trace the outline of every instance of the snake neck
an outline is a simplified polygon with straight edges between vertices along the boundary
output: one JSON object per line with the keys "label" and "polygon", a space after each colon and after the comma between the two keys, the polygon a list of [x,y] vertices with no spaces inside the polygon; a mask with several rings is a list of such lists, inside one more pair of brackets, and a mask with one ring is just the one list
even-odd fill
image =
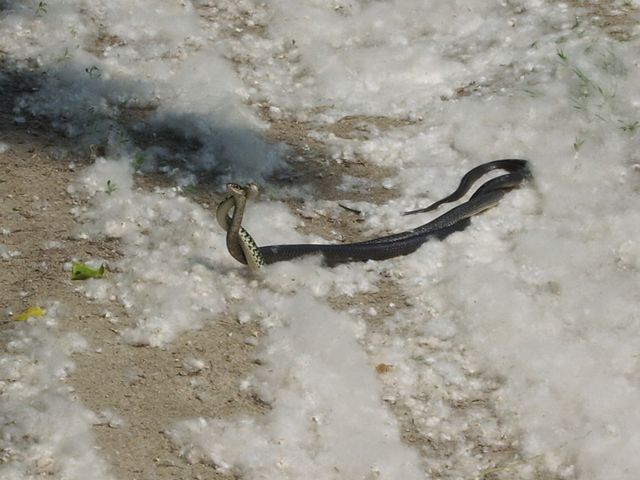
{"label": "snake neck", "polygon": [[[233,194],[234,202],[234,207],[231,221],[228,231],[227,229],[226,241],[227,247],[234,257],[235,258],[243,263],[248,263],[244,257],[244,253],[241,248],[240,231],[246,204],[246,197]],[[242,260],[240,260],[233,252],[240,253]]]}
{"label": "snake neck", "polygon": [[231,205],[224,205],[220,221],[222,221],[228,226],[226,240],[227,247],[232,256],[241,263],[248,265],[254,271],[259,270],[265,262],[257,245],[251,236],[242,226],[242,222],[247,201],[249,199],[255,198],[257,194],[257,187],[251,184],[244,187],[240,187],[236,185],[231,185],[230,190],[232,194],[233,204],[233,212],[231,218],[227,217],[227,212],[231,209]]}

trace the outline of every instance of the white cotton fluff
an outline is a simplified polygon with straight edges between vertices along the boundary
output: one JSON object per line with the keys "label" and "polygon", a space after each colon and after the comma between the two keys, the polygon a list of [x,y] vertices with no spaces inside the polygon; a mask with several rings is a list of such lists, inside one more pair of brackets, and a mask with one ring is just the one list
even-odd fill
{"label": "white cotton fluff", "polygon": [[100,480],[111,480],[105,460],[98,455],[91,425],[96,423],[98,417],[75,399],[64,381],[73,371],[74,366],[70,354],[86,349],[86,341],[75,333],[62,334],[55,331],[53,313],[56,308],[48,308],[49,312],[45,318],[16,323],[12,327],[3,330],[2,339],[6,349],[0,361],[0,391],[3,400],[0,412],[0,429],[3,433],[0,442],[0,450],[3,456],[0,465],[0,476],[7,479],[16,480],[38,475],[81,480],[88,477]]}
{"label": "white cotton fluff", "polygon": [[262,364],[249,384],[260,397],[271,405],[269,413],[262,419],[241,418],[232,420],[196,419],[179,423],[170,434],[188,460],[211,463],[224,473],[239,473],[252,478],[272,478],[293,479],[310,476],[318,479],[341,478],[423,478],[419,458],[414,451],[400,441],[397,421],[382,404],[380,388],[373,368],[355,338],[353,325],[347,316],[331,310],[309,295],[300,294],[279,298],[268,313],[277,322],[269,331],[268,343],[259,355]]}
{"label": "white cotton fluff", "polygon": [[[637,27],[629,27],[630,41],[619,43],[593,24],[588,6],[527,0],[521,2],[319,1],[165,2],[146,0],[86,3],[70,0],[47,5],[44,13],[14,2],[0,22],[0,46],[13,70],[35,65],[48,73],[48,82],[16,100],[16,116],[35,114],[49,118],[54,127],[89,144],[107,140],[108,156],[83,173],[74,190],[92,202],[87,210],[77,210],[80,236],[119,238],[124,256],[111,277],[82,284],[87,296],[120,301],[138,320],[123,336],[130,343],[160,346],[230,310],[243,323],[258,321],[269,333],[259,345],[261,365],[246,385],[274,407],[264,418],[188,419],[174,427],[172,438],[190,461],[204,461],[251,478],[352,478],[380,474],[382,478],[474,478],[495,470],[527,479],[547,477],[633,480],[639,468],[638,363],[639,176]],[[262,139],[269,120],[285,133],[299,135],[300,148],[325,160],[324,176],[349,160],[390,169],[392,177],[378,181],[398,197],[380,206],[374,197],[356,203],[364,218],[358,225],[364,238],[413,227],[439,214],[401,218],[399,212],[425,205],[451,192],[465,171],[492,158],[530,158],[535,180],[443,242],[429,242],[407,258],[327,268],[316,257],[268,267],[264,279],[254,279],[228,255],[213,212],[185,198],[178,187],[146,192],[134,188],[133,174],[142,152],[145,169],[161,168],[190,185],[207,169],[227,179],[265,178],[282,164],[282,150]],[[308,188],[263,182],[267,195],[249,206],[245,224],[260,244],[321,241],[295,231],[303,222],[281,201],[294,196],[303,203],[302,212],[337,212]],[[337,190],[347,196],[378,185],[352,175]],[[359,115],[357,130],[341,137],[331,133],[342,118]],[[123,112],[149,115],[134,124],[119,124]],[[101,24],[112,40],[96,49]],[[414,444],[401,443],[398,431],[408,431]],[[329,301],[348,306],[340,313],[326,307]],[[386,365],[384,375],[374,376],[375,365]],[[184,149],[174,154],[171,134]],[[308,139],[323,143],[316,152]],[[150,136],[149,146],[135,143]],[[68,459],[59,451],[55,462]]]}

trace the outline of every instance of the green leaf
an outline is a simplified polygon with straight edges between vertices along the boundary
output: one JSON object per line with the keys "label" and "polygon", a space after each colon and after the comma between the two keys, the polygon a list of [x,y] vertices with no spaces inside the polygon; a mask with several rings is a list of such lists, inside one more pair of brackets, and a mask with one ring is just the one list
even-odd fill
{"label": "green leaf", "polygon": [[72,265],[71,276],[72,280],[83,280],[91,278],[102,278],[105,272],[105,268],[104,263],[97,269],[90,267],[83,263],[79,262],[74,262]]}
{"label": "green leaf", "polygon": [[46,311],[42,308],[38,306],[34,306],[28,308],[19,314],[15,316],[14,321],[25,321],[31,318],[37,318],[35,319],[41,318],[45,315]]}

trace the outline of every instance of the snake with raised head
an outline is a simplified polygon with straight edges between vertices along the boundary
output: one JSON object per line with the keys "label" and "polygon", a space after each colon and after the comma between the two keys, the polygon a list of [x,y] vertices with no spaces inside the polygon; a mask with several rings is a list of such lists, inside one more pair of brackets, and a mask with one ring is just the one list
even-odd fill
{"label": "snake with raised head", "polygon": [[[243,187],[236,184],[227,184],[231,195],[218,205],[216,217],[218,222],[227,233],[226,239],[229,252],[238,261],[249,266],[253,270],[258,270],[264,265],[308,255],[321,254],[328,265],[355,261],[382,260],[412,253],[425,242],[431,239],[443,239],[454,232],[462,230],[469,225],[471,217],[496,205],[507,192],[518,187],[532,178],[529,161],[518,159],[502,159],[482,164],[474,168],[464,175],[455,192],[425,208],[405,212],[404,216],[433,210],[445,203],[453,202],[463,197],[477,180],[494,169],[501,169],[507,172],[486,182],[465,202],[455,207],[429,222],[408,231],[359,242],[339,244],[293,244],[271,245],[259,247],[241,224],[247,201],[257,196],[257,188],[253,183]],[[233,214],[228,216],[232,208]]]}

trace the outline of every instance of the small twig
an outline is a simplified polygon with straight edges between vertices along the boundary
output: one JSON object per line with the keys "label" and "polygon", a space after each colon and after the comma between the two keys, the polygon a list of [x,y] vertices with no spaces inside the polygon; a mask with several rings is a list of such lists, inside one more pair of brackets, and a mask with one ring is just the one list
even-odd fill
{"label": "small twig", "polygon": [[344,209],[350,212],[354,213],[358,215],[362,215],[362,211],[352,208],[340,203],[338,203],[339,206]]}

